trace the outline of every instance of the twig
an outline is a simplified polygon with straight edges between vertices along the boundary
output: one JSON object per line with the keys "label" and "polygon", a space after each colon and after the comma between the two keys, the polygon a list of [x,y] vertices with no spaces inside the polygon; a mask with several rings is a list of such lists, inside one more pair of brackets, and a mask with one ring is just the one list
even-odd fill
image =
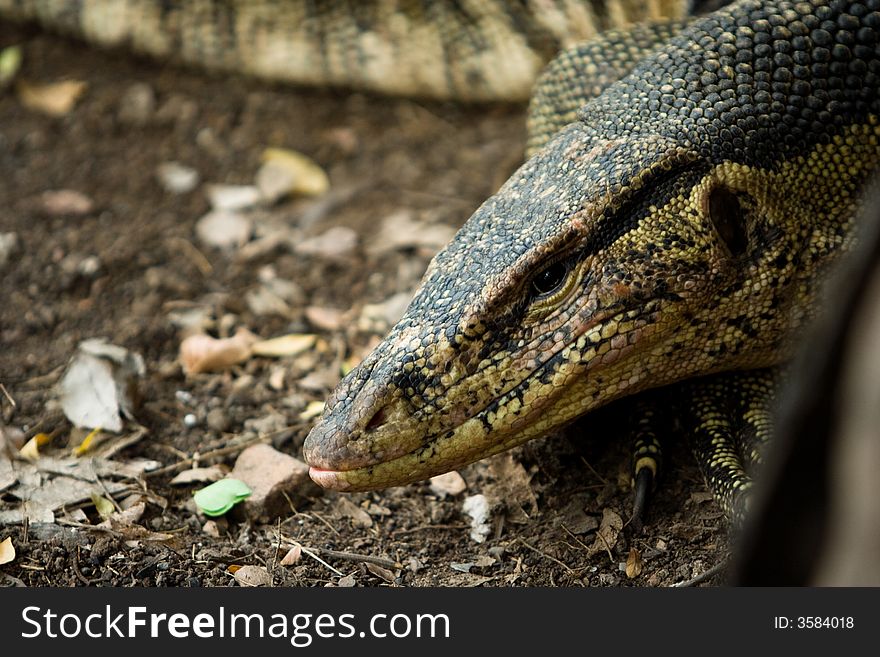
{"label": "twig", "polygon": [[309,517],[313,517],[320,521],[331,530],[334,534],[339,535],[339,531],[334,528],[329,522],[318,513],[314,511],[307,513],[300,514]]}
{"label": "twig", "polygon": [[354,553],[320,548],[307,548],[303,546],[297,541],[283,536],[282,540],[292,545],[300,547],[304,553],[308,549],[315,553],[329,558],[333,558],[356,562],[370,563],[390,569],[399,569],[403,568],[402,564],[392,559],[365,554]]}
{"label": "twig", "polygon": [[333,572],[337,574],[342,577],[344,577],[344,574],[330,565],[311,550],[309,548],[303,547],[300,543],[293,542],[294,545],[299,545],[301,551],[317,561]]}
{"label": "twig", "polygon": [[124,537],[122,533],[108,528],[70,520],[63,518],[57,518],[54,523],[63,526],[68,526],[101,533],[105,533],[116,538]]}
{"label": "twig", "polygon": [[607,479],[603,477],[599,474],[591,464],[583,457],[580,457],[582,461],[591,472],[603,485],[607,485]]}
{"label": "twig", "polygon": [[394,534],[406,534],[429,530],[436,530],[465,529],[469,527],[469,525],[461,524],[436,524],[434,525],[422,525],[414,528],[398,529],[391,532]]}
{"label": "twig", "polygon": [[45,375],[41,375],[24,381],[22,385],[30,390],[40,388],[54,384],[66,368],[66,365],[60,365]]}
{"label": "twig", "polygon": [[549,555],[534,547],[521,538],[517,538],[515,542],[520,544],[541,556],[561,566],[571,575],[580,582],[580,576],[566,564],[553,556]]}
{"label": "twig", "polygon": [[130,435],[106,442],[95,449],[93,455],[109,459],[125,448],[138,442],[150,432],[146,427],[138,426],[138,428]]}
{"label": "twig", "polygon": [[173,237],[168,240],[169,246],[176,247],[186,255],[190,257],[191,263],[192,261],[204,276],[209,276],[213,271],[213,267],[207,257],[194,245],[189,241],[183,238],[177,237]]}
{"label": "twig", "polygon": [[79,565],[79,561],[78,548],[73,554],[72,564],[75,575],[85,586],[90,586],[92,583],[92,581],[85,577],[81,571]]}
{"label": "twig", "polygon": [[17,406],[17,405],[14,399],[7,390],[3,383],[0,383],[0,390],[9,402],[14,410]]}
{"label": "twig", "polygon": [[728,561],[724,560],[701,574],[688,580],[672,584],[671,587],[680,588],[691,587],[706,581],[725,569],[728,565]]}
{"label": "twig", "polygon": [[[196,455],[199,461],[205,460],[217,457],[225,456],[239,452],[252,445],[259,443],[268,442],[267,436],[258,436],[258,437],[245,442],[217,449]],[[150,472],[145,473],[145,476],[151,477],[174,473],[182,470],[193,464],[197,460],[195,456],[186,458],[179,462]]]}
{"label": "twig", "polygon": [[601,531],[596,532],[598,538],[601,540],[605,547],[609,557],[609,558],[613,564],[614,558],[611,547],[608,542],[604,535],[603,535]]}

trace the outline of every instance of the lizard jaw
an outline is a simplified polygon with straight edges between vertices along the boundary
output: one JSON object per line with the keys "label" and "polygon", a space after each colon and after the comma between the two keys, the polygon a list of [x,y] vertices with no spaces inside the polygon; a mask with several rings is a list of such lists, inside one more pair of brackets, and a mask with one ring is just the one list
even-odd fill
{"label": "lizard jaw", "polygon": [[[581,396],[572,380],[589,380],[599,369],[616,368],[635,348],[632,343],[590,362],[573,362],[566,366],[565,371],[556,371],[551,386],[541,382],[544,371],[540,370],[531,373],[517,386],[494,400],[474,415],[420,442],[410,450],[389,451],[375,460],[353,459],[346,465],[344,461],[327,459],[312,444],[306,447],[306,459],[310,465],[309,475],[315,483],[326,489],[351,492],[405,485],[447,472],[560,429],[589,410],[623,394],[623,386],[616,395],[606,396],[592,389],[593,402],[588,409],[583,404],[590,395]],[[583,323],[575,334],[576,339],[615,315],[615,313]],[[654,326],[632,330],[634,341],[644,345],[644,341],[655,334]],[[627,386],[638,385],[638,381],[630,381]],[[561,357],[562,348],[553,354]]]}

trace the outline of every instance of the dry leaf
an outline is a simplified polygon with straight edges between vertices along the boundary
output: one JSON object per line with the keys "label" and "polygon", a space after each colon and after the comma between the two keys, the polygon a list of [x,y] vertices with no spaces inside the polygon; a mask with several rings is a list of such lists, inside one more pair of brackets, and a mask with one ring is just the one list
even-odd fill
{"label": "dry leaf", "polygon": [[395,574],[391,571],[375,564],[366,561],[365,565],[368,571],[388,583],[393,583],[395,579]]}
{"label": "dry leaf", "polygon": [[280,562],[280,566],[289,566],[297,564],[301,560],[302,552],[302,547],[299,545],[295,545],[290,549]]}
{"label": "dry leaf", "polygon": [[334,508],[336,512],[343,516],[351,519],[354,526],[358,528],[368,528],[372,526],[373,522],[371,518],[367,512],[355,504],[348,497],[339,497]]}
{"label": "dry leaf", "polygon": [[252,345],[258,341],[255,335],[245,329],[239,329],[232,338],[219,339],[203,334],[195,334],[184,339],[180,346],[180,358],[184,371],[189,374],[221,370],[247,360],[252,354]]}
{"label": "dry leaf", "polygon": [[123,429],[122,415],[133,418],[137,395],[137,380],[145,375],[145,365],[141,356],[122,347],[110,344],[100,339],[90,339],[81,342],[64,375],[58,386],[62,408],[68,419],[77,427],[98,428],[117,433]]}
{"label": "dry leaf", "polygon": [[345,321],[345,312],[341,310],[333,308],[317,306],[307,306],[304,311],[306,318],[312,326],[318,329],[329,331],[335,331],[342,327]]}
{"label": "dry leaf", "polygon": [[531,486],[531,479],[522,464],[515,460],[511,453],[507,452],[490,459],[489,470],[497,481],[502,493],[501,498],[509,514],[509,519],[513,522],[527,522],[530,516],[536,514],[538,509],[536,498]]}
{"label": "dry leaf", "polygon": [[0,89],[6,87],[14,78],[20,70],[23,57],[21,46],[13,45],[0,50]]}
{"label": "dry leaf", "polygon": [[411,212],[407,210],[401,210],[390,215],[383,220],[381,226],[367,248],[368,253],[372,255],[378,255],[398,249],[413,248],[424,248],[432,252],[436,252],[445,246],[452,238],[457,231],[455,227],[445,224],[430,224],[414,219]]}
{"label": "dry leaf", "polygon": [[626,576],[631,579],[641,575],[643,568],[643,562],[639,551],[632,547],[630,550],[625,567]]}
{"label": "dry leaf", "polygon": [[12,562],[16,556],[16,552],[14,546],[13,546],[11,537],[8,537],[1,542],[0,543],[0,565]]}
{"label": "dry leaf", "polygon": [[115,507],[112,502],[105,497],[94,493],[92,493],[90,497],[98,513],[102,519],[106,520],[115,513]]}
{"label": "dry leaf", "polygon": [[76,102],[80,98],[87,88],[87,82],[76,80],[70,80],[42,85],[35,85],[21,81],[17,86],[19,100],[28,108],[56,117],[64,116],[72,110]]}
{"label": "dry leaf", "polygon": [[285,357],[295,356],[311,348],[315,345],[317,337],[312,334],[290,334],[266,340],[257,341],[251,345],[251,351],[255,356],[274,357]]}
{"label": "dry leaf", "polygon": [[101,434],[101,430],[97,428],[91,430],[85,437],[80,444],[73,448],[72,453],[76,456],[81,456],[86,453],[98,442],[98,438]]}
{"label": "dry leaf", "polygon": [[272,579],[267,570],[263,567],[250,565],[246,565],[239,568],[233,572],[233,576],[240,586],[247,587],[272,586]]}
{"label": "dry leaf", "polygon": [[[329,178],[322,168],[307,156],[292,150],[273,148],[267,148],[263,154],[264,165],[257,177],[257,183],[269,200],[276,200],[287,194],[294,194],[306,196],[317,196],[326,193],[330,186]],[[271,180],[273,185],[267,184]]]}
{"label": "dry leaf", "polygon": [[35,461],[39,459],[39,448],[51,442],[53,436],[43,433],[36,434],[22,446],[19,452],[20,456],[25,459],[31,461]]}
{"label": "dry leaf", "polygon": [[589,555],[592,556],[603,551],[607,551],[610,555],[613,548],[624,525],[623,521],[619,514],[606,507],[603,511],[603,516],[595,540],[590,546],[588,550]]}

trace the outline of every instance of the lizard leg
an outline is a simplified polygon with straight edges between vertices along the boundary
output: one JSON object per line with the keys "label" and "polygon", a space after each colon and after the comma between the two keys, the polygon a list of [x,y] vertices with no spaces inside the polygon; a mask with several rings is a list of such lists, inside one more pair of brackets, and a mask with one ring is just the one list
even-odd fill
{"label": "lizard leg", "polygon": [[709,487],[723,509],[735,524],[739,525],[747,513],[754,472],[761,465],[763,447],[770,435],[771,427],[770,415],[776,387],[777,371],[772,369],[720,374],[685,383],[681,388],[682,396],[681,402],[683,429],[690,439],[692,448]]}

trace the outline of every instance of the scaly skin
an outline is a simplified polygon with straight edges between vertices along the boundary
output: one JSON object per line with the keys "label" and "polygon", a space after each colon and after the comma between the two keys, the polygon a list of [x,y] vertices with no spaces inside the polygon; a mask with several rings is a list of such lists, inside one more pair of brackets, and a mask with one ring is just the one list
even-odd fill
{"label": "scaly skin", "polygon": [[690,4],[689,0],[481,0],[413,2],[402,0],[188,0],[179,3],[160,0],[0,0],[0,17],[36,21],[45,26],[106,47],[124,46],[159,59],[172,59],[207,69],[244,73],[266,79],[301,84],[365,89],[381,93],[469,101],[526,101],[538,71],[561,49],[611,27],[621,27],[646,19],[683,18]]}
{"label": "scaly skin", "polygon": [[[562,130],[481,207],[430,265],[412,304],[389,336],[339,385],[303,448],[316,482],[331,489],[364,490],[408,483],[438,474],[549,433],[613,399],[697,376],[775,366],[789,356],[792,331],[816,312],[814,298],[824,269],[853,243],[852,219],[863,186],[880,162],[878,115],[880,2],[797,2],[748,0],[697,21],[582,109],[579,120]],[[756,373],[759,392],[766,382]]]}

